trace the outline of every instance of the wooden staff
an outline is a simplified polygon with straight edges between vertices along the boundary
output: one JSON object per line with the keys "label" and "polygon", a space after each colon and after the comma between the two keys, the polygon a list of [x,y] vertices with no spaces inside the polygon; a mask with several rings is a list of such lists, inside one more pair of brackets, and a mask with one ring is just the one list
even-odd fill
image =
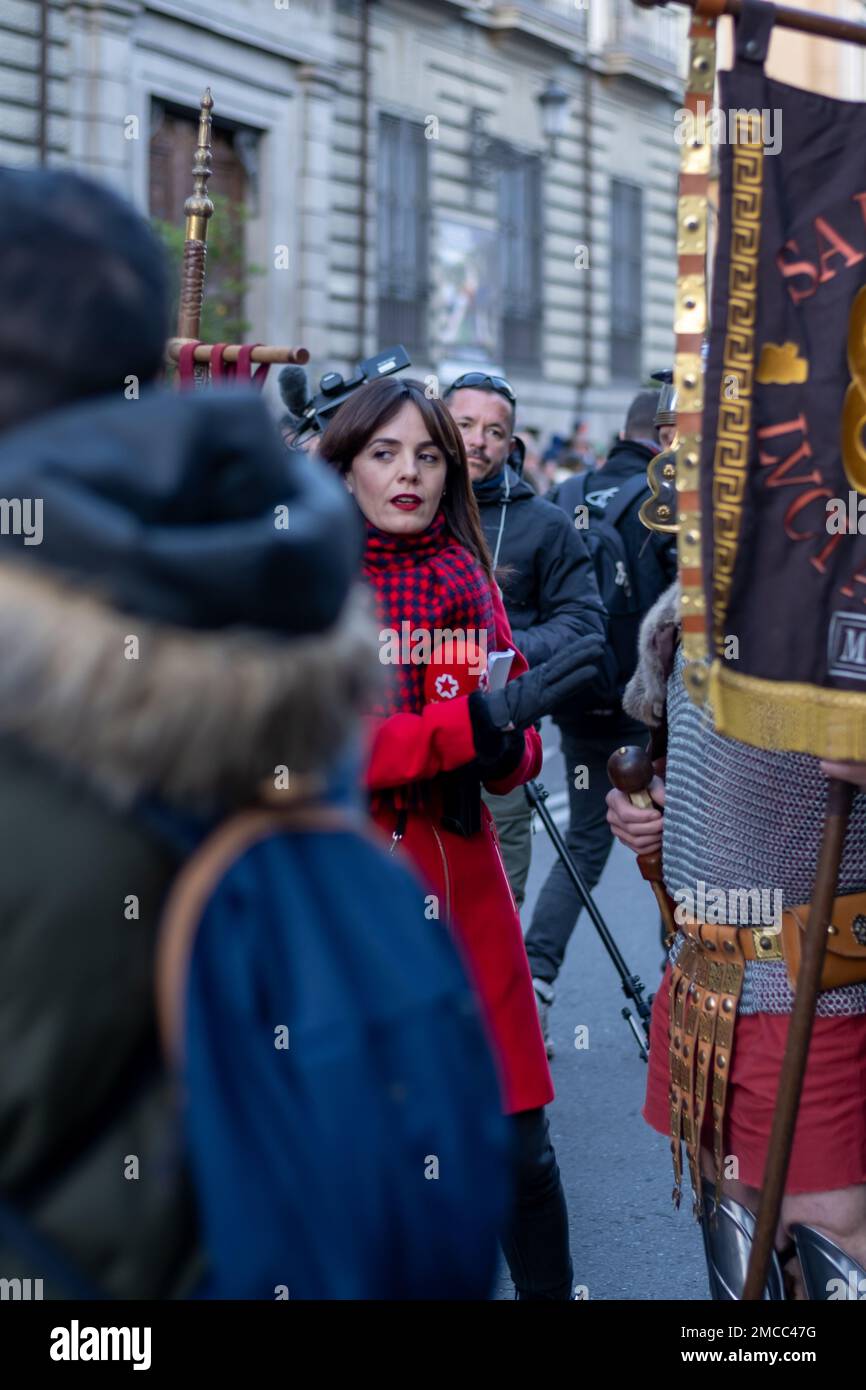
{"label": "wooden staff", "polygon": [[[610,757],[607,766],[609,778],[613,786],[627,795],[632,803],[642,809],[658,809],[647,791],[655,774],[652,761],[648,753],[635,746],[618,748]],[[663,879],[661,851],[637,855],[637,863],[643,877],[651,885],[659,906],[667,935],[671,940],[677,931]]]}
{"label": "wooden staff", "polygon": [[[305,347],[294,347],[272,346],[261,344],[251,348],[251,361],[255,363],[304,365],[309,362],[310,354]],[[169,340],[167,351],[171,360],[177,362],[180,354],[180,350],[186,343],[198,341],[193,338],[176,337]],[[214,345],[198,342],[193,354],[193,359],[196,363],[209,364]],[[223,360],[228,363],[236,362],[240,356],[242,344],[229,344],[224,349]]]}
{"label": "wooden staff", "polygon": [[197,145],[193,164],[194,192],[185,202],[186,225],[182,267],[177,336],[183,339],[198,339],[204,293],[208,222],[214,211],[213,203],[207,195],[207,183],[212,173],[212,151],[211,140],[213,99],[209,86],[201,99]]}
{"label": "wooden staff", "polygon": [[[167,354],[170,361],[178,364],[182,347],[195,343],[192,361],[203,368],[210,368],[214,345],[199,342],[206,267],[208,223],[214,212],[214,206],[206,191],[212,170],[212,112],[214,104],[210,86],[201,98],[197,144],[193,166],[194,191],[185,203],[186,226],[183,253],[177,335],[168,341]],[[305,365],[309,360],[309,351],[303,347],[289,347],[260,344],[251,348],[250,361],[267,367],[279,364]],[[222,363],[231,365],[239,360],[243,344],[229,344],[223,348]],[[204,382],[208,372],[195,372],[188,385]]]}
{"label": "wooden staff", "polygon": [[827,942],[827,928],[830,923],[839,870],[854,790],[852,783],[831,779],[828,788],[827,808],[813,896],[805,934],[794,1002],[779,1082],[754,1238],[742,1299],[746,1301],[762,1299],[779,1220],[807,1060]]}

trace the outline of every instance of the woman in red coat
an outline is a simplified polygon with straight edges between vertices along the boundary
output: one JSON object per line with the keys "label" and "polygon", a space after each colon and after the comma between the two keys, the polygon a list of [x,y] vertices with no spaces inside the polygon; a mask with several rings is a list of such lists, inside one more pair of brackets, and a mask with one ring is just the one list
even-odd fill
{"label": "woman in red coat", "polygon": [[[368,781],[373,816],[399,850],[409,855],[434,893],[438,911],[455,932],[484,1011],[498,1060],[506,1112],[514,1115],[517,1148],[515,1217],[503,1244],[519,1298],[568,1299],[572,1292],[565,1200],[543,1108],[554,1096],[518,915],[503,866],[492,819],[480,796],[481,784],[500,795],[538,774],[542,744],[532,722],[596,673],[587,663],[600,653],[600,640],[583,639],[553,661],[532,671],[516,650],[506,687],[487,692],[478,652],[514,650],[510,627],[495,583],[471,488],[462,440],[446,408],[412,380],[389,378],[361,387],[342,407],[324,435],[320,453],[341,471],[366,523],[364,575],[373,590],[381,625],[381,654],[389,681],[380,707],[371,715]],[[452,652],[456,633],[464,635],[466,659],[436,672],[437,643],[450,640]]]}

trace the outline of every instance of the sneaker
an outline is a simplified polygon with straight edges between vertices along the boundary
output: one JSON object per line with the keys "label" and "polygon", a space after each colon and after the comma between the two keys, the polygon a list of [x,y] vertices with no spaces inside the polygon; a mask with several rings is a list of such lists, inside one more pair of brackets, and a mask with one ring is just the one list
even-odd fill
{"label": "sneaker", "polygon": [[532,983],[534,988],[542,1034],[548,1059],[553,1059],[555,1052],[555,1047],[549,1035],[549,1012],[555,998],[554,986],[550,983],[534,977]]}

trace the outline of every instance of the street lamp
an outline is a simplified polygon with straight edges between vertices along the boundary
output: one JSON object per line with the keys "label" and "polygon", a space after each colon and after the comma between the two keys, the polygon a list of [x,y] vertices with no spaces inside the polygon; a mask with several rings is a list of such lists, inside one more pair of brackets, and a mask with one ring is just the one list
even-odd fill
{"label": "street lamp", "polygon": [[551,155],[555,154],[556,142],[558,137],[564,134],[567,126],[570,102],[570,94],[564,87],[551,78],[536,98],[541,114],[542,129]]}

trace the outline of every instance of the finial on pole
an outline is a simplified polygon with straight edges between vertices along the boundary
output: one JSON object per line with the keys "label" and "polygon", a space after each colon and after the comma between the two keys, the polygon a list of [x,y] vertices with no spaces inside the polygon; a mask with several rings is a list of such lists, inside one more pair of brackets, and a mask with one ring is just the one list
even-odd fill
{"label": "finial on pole", "polygon": [[209,86],[202,96],[199,115],[198,138],[193,165],[194,189],[184,206],[186,222],[177,335],[184,338],[198,338],[203,300],[208,222],[214,211],[213,204],[207,192],[207,184],[212,172],[212,150],[211,139],[213,99]]}

